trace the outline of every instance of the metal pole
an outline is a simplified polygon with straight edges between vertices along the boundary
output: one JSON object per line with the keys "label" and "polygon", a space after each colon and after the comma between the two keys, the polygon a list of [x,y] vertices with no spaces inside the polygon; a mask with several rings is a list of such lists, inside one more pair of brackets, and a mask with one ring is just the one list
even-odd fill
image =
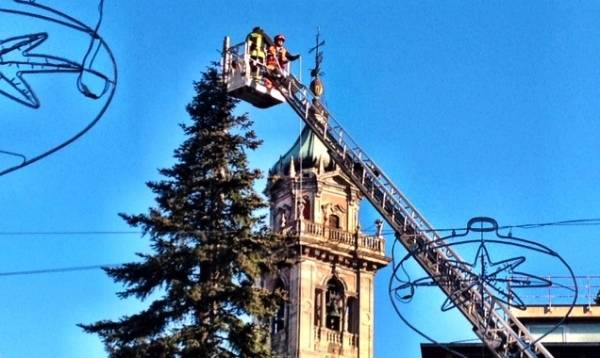
{"label": "metal pole", "polygon": [[222,67],[222,79],[223,83],[227,83],[229,75],[231,63],[230,58],[229,47],[230,49],[230,39],[227,35],[224,39],[223,43],[222,58],[221,69]]}

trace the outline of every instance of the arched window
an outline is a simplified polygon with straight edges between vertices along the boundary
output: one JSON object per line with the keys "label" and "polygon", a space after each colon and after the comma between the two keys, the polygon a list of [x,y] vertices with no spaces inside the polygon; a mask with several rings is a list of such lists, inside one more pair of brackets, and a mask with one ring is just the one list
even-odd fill
{"label": "arched window", "polygon": [[[276,334],[286,328],[286,304],[282,302],[278,308],[277,313],[272,322],[272,334]],[[281,279],[278,279],[276,284],[274,290],[280,290],[285,291],[285,287]]]}
{"label": "arched window", "polygon": [[329,228],[335,229],[339,229],[340,227],[340,220],[339,216],[335,215],[336,214],[331,214],[329,217],[328,221],[329,225]]}
{"label": "arched window", "polygon": [[358,334],[358,316],[359,312],[358,301],[356,297],[349,297],[347,300],[347,332],[354,334]]}
{"label": "arched window", "polygon": [[341,331],[343,327],[344,297],[344,289],[342,283],[335,277],[328,281],[327,286],[327,291],[325,296],[326,304],[326,328],[337,331]]}
{"label": "arched window", "polygon": [[311,205],[310,200],[308,197],[304,197],[303,199],[303,203],[302,214],[303,219],[307,220],[311,220]]}

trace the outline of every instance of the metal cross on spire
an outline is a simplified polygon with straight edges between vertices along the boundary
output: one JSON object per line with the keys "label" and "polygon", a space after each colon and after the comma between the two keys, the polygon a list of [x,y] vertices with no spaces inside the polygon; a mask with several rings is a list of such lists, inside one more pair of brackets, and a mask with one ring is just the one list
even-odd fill
{"label": "metal cross on spire", "polygon": [[315,52],[315,67],[311,71],[311,76],[313,79],[310,84],[310,88],[316,97],[320,97],[323,93],[324,87],[319,77],[325,74],[321,70],[321,64],[323,60],[323,52],[319,49],[326,44],[324,40],[320,41],[320,30],[321,29],[317,28],[316,41],[316,46],[310,49],[309,53]]}

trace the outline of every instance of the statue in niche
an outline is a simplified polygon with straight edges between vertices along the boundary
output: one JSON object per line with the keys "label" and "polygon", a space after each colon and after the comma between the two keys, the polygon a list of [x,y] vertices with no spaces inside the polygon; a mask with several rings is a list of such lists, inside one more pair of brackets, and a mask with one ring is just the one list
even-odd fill
{"label": "statue in niche", "polygon": [[297,214],[296,212],[297,219],[306,220],[311,220],[311,205],[310,200],[309,198],[305,196],[302,200],[298,202],[297,207]]}
{"label": "statue in niche", "polygon": [[381,237],[383,232],[383,224],[384,224],[383,220],[379,219],[378,218],[375,222],[376,228],[376,235],[377,237]]}
{"label": "statue in niche", "polygon": [[284,209],[279,209],[279,227],[281,230],[285,228],[287,224],[287,219],[286,210]]}
{"label": "statue in niche", "polygon": [[333,209],[331,203],[327,203],[321,206],[323,219],[323,226],[327,227],[328,219],[329,219],[329,215],[333,213]]}

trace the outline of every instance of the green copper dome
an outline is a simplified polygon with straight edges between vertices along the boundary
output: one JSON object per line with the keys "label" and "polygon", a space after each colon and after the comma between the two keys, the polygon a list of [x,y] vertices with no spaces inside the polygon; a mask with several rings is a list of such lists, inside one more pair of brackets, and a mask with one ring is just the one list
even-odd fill
{"label": "green copper dome", "polygon": [[321,165],[325,170],[329,170],[333,168],[333,162],[325,146],[312,132],[305,124],[300,136],[293,145],[275,164],[269,171],[270,174],[282,173],[287,175],[290,171],[290,166],[293,159],[294,163],[294,170],[299,171],[300,169],[317,168]]}

